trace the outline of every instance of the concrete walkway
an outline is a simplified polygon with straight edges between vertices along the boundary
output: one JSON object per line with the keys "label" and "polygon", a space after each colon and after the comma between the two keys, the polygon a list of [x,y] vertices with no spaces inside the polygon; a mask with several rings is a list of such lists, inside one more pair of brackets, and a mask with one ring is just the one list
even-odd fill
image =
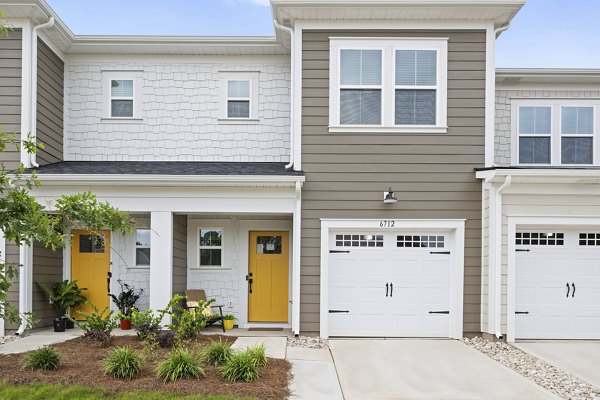
{"label": "concrete walkway", "polygon": [[460,342],[453,340],[372,340],[331,340],[330,345],[345,400],[384,399],[462,399],[496,399],[500,400],[515,399],[541,400],[559,398],[520,375]]}
{"label": "concrete walkway", "polygon": [[10,354],[28,352],[44,346],[60,343],[76,338],[82,335],[82,331],[76,328],[67,330],[64,332],[55,333],[52,329],[34,332],[23,337],[0,346],[0,354]]}
{"label": "concrete walkway", "polygon": [[338,378],[334,363],[329,349],[316,349],[292,347],[288,347],[287,352],[287,359],[291,362],[292,366],[293,379],[290,386],[292,393],[291,399],[298,400],[344,400]]}
{"label": "concrete walkway", "polygon": [[231,347],[234,350],[243,350],[246,348],[263,344],[266,346],[266,353],[268,357],[274,358],[285,359],[286,357],[287,337],[261,337],[253,336],[251,337],[238,337]]}
{"label": "concrete walkway", "polygon": [[576,376],[593,385],[600,387],[600,353],[600,342],[596,341],[574,341],[546,341],[522,342],[512,343],[515,347],[571,374]]}

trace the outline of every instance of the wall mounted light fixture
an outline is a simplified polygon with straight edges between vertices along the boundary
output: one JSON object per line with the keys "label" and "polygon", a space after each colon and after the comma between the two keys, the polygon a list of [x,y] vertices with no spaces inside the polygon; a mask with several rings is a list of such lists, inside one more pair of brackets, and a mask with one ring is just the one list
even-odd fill
{"label": "wall mounted light fixture", "polygon": [[395,196],[394,192],[393,192],[391,187],[390,187],[388,192],[384,192],[384,203],[386,204],[390,204],[397,203],[398,201],[398,200]]}

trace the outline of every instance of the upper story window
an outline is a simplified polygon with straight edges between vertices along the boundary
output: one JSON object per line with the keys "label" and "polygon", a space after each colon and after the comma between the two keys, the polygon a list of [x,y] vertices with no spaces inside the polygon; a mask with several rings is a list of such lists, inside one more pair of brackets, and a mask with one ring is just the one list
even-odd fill
{"label": "upper story window", "polygon": [[259,72],[220,72],[221,96],[221,110],[219,120],[220,123],[236,124],[247,124],[258,123],[258,82]]}
{"label": "upper story window", "polygon": [[111,80],[111,117],[115,118],[133,118],[134,112],[134,81],[130,79],[124,80]]}
{"label": "upper story window", "polygon": [[577,100],[524,100],[513,103],[513,164],[530,165],[597,165],[600,160],[595,150],[596,132],[596,120],[600,103],[596,101],[584,102]]}
{"label": "upper story window", "polygon": [[104,108],[103,115],[103,119],[110,120],[110,119],[119,120],[132,120],[141,119],[141,92],[142,71],[103,71],[102,73]]}
{"label": "upper story window", "polygon": [[447,39],[332,38],[330,52],[330,132],[419,132],[444,133],[447,129]]}

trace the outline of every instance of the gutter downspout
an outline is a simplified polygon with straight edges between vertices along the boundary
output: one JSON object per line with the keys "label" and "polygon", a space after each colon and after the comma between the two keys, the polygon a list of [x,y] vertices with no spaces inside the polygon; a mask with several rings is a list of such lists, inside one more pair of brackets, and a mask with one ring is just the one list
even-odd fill
{"label": "gutter downspout", "polygon": [[[31,81],[30,96],[31,105],[30,124],[30,131],[33,141],[37,143],[37,41],[38,37],[37,33],[39,30],[52,27],[56,20],[51,16],[47,22],[33,27],[31,38],[32,41],[31,46]],[[39,167],[36,158],[36,153],[29,154],[29,159],[30,165],[36,168]]]}
{"label": "gutter downspout", "polygon": [[286,31],[290,34],[290,41],[291,63],[291,70],[290,109],[290,122],[291,120],[290,129],[290,159],[289,163],[285,167],[285,169],[289,169],[293,167],[294,163],[294,136],[295,138],[294,126],[295,116],[293,104],[291,104],[294,100],[295,91],[295,87],[298,83],[294,81],[295,60],[294,49],[294,32],[291,28],[284,26],[280,24],[274,19],[273,21],[276,28]]}
{"label": "gutter downspout", "polygon": [[496,191],[496,232],[495,239],[496,237],[495,255],[495,293],[496,297],[495,306],[495,336],[499,339],[503,338],[501,331],[502,289],[501,281],[502,279],[502,198],[502,193],[504,189],[511,185],[512,181],[512,175],[507,175],[504,182]]}
{"label": "gutter downspout", "polygon": [[[22,261],[22,272],[19,279],[19,312],[21,316],[21,323],[15,335],[21,336],[25,331],[27,327],[27,319],[24,314],[31,312],[32,282],[32,264],[33,258],[31,246],[21,246],[20,255],[20,261]],[[30,61],[31,60],[29,101],[30,107],[29,124],[29,132],[33,141],[37,143],[37,57],[37,41],[38,37],[37,32],[41,29],[52,27],[56,20],[51,16],[47,22],[33,27],[31,37]],[[36,153],[29,154],[27,167],[39,167],[36,161]]]}

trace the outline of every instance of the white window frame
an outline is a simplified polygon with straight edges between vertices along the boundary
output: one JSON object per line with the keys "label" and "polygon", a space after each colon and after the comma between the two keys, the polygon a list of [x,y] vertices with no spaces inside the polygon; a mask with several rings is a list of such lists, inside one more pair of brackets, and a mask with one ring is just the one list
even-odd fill
{"label": "white window frame", "polygon": [[[220,72],[220,104],[219,123],[228,124],[257,124],[259,121],[258,111],[259,107],[259,88],[258,84],[259,80],[259,72],[255,71],[250,72]],[[250,100],[249,108],[250,110],[248,118],[232,118],[228,117],[228,100]],[[228,93],[228,86],[230,81],[249,81],[249,98],[229,98]]]}
{"label": "white window frame", "polygon": [[[200,225],[196,230],[197,234],[197,243],[196,241],[197,249],[197,263],[199,269],[222,269],[224,266],[224,249],[225,231],[224,227],[210,226],[204,226]],[[220,230],[222,235],[221,238],[221,246],[200,246],[201,230]],[[221,265],[201,265],[201,250],[215,250],[217,249],[221,250]]]}
{"label": "white window frame", "polygon": [[134,249],[134,256],[133,254],[134,260],[134,264],[136,268],[150,268],[150,264],[146,265],[140,264],[137,263],[137,249],[151,249],[151,245],[145,246],[141,246],[137,244],[137,231],[140,230],[148,230],[152,235],[152,232],[150,228],[146,227],[136,227],[134,233],[133,241]]}
{"label": "white window frame", "polygon": [[[378,133],[382,132],[397,133],[447,133],[447,108],[448,38],[352,38],[330,37],[330,53],[329,132],[334,133]],[[340,85],[341,50],[382,50],[382,108],[381,125],[340,125],[340,94],[342,89],[348,87]],[[396,86],[395,81],[395,64],[396,50],[433,50],[437,52],[437,86]],[[395,92],[397,88],[422,89],[436,89],[436,123],[432,125],[395,125]],[[372,86],[360,86],[361,89],[367,89]]]}
{"label": "white window frame", "polygon": [[[103,115],[101,120],[108,121],[134,121],[142,119],[141,101],[142,95],[142,71],[103,71],[102,74]],[[133,97],[113,97],[111,91],[112,80],[129,80],[133,81]],[[111,104],[113,100],[133,100],[133,117],[113,117]]]}
{"label": "white window frame", "polygon": [[[581,167],[600,166],[600,154],[598,154],[600,147],[600,131],[598,128],[600,125],[600,99],[512,99],[511,106],[511,165],[529,167],[546,167],[550,166]],[[519,161],[519,123],[520,107],[551,107],[551,135],[531,134],[524,134],[523,136],[545,137],[550,136],[551,140],[550,160],[550,164],[521,164]],[[593,135],[562,134],[562,107],[593,107]],[[593,147],[592,164],[562,164],[562,137],[593,137]]]}

